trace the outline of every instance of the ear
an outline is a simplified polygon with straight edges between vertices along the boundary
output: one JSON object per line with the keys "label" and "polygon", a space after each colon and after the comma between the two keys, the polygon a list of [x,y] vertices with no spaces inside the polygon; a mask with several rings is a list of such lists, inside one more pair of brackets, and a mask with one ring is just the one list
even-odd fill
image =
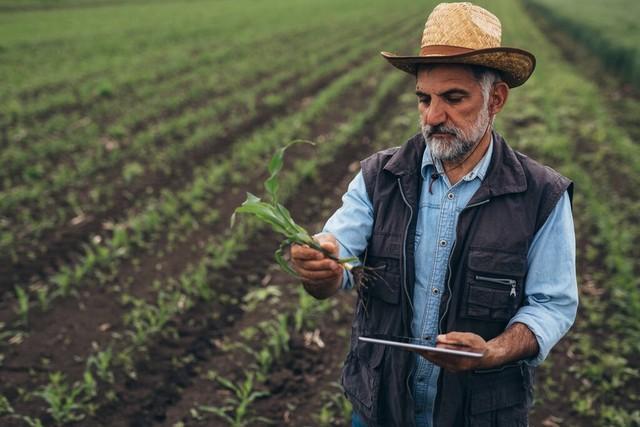
{"label": "ear", "polygon": [[500,112],[506,103],[509,93],[509,89],[508,85],[504,82],[500,82],[495,84],[493,89],[490,93],[489,112],[491,115],[495,115]]}

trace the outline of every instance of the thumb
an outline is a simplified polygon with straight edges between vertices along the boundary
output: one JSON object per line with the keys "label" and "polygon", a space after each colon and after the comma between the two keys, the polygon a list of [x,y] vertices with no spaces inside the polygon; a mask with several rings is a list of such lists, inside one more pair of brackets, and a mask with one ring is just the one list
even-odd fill
{"label": "thumb", "polygon": [[329,233],[319,233],[313,236],[315,240],[319,243],[322,248],[332,254],[337,256],[338,252],[338,248],[337,241],[333,235]]}
{"label": "thumb", "polygon": [[325,250],[334,255],[337,255],[337,245],[333,242],[329,241],[325,241],[320,243],[321,247]]}

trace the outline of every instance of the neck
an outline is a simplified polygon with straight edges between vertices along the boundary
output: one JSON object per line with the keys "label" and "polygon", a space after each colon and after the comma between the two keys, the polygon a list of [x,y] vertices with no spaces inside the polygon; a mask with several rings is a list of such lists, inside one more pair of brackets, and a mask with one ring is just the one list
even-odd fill
{"label": "neck", "polygon": [[491,126],[489,126],[481,138],[468,157],[464,158],[461,162],[455,162],[443,161],[443,165],[448,179],[452,185],[456,183],[472,170],[484,156],[490,144],[491,138]]}

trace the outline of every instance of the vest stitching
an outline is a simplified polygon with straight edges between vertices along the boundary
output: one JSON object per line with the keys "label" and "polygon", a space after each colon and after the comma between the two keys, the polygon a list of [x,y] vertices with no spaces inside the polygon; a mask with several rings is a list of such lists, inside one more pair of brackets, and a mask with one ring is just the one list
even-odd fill
{"label": "vest stitching", "polygon": [[[452,292],[450,287],[451,281],[451,260],[456,247],[457,241],[457,230],[459,222],[459,218],[456,226],[456,239],[453,244],[453,246],[448,258],[447,284],[448,297],[444,311],[440,318],[439,323],[439,333],[442,333],[442,323],[444,319],[448,312],[449,306],[452,298],[451,297]],[[487,203],[492,199],[485,199],[485,200],[469,205],[462,209],[458,218],[460,217],[465,210],[482,205]]]}

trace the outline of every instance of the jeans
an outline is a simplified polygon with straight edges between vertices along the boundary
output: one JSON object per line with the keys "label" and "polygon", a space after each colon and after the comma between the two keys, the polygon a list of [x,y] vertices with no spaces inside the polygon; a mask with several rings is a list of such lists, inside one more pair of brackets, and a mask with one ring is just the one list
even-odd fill
{"label": "jeans", "polygon": [[366,426],[361,418],[357,413],[353,412],[352,413],[352,427],[366,427]]}

